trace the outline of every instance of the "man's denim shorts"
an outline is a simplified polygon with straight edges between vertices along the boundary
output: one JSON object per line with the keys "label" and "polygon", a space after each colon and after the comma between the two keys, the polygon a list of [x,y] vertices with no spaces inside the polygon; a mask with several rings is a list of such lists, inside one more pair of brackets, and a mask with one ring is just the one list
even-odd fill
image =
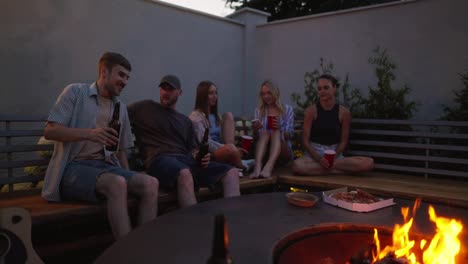
{"label": "man's denim shorts", "polygon": [[174,191],[177,187],[177,179],[181,170],[188,168],[192,173],[195,189],[201,186],[212,188],[214,188],[219,181],[232,167],[228,164],[216,162],[211,160],[209,163],[208,167],[204,168],[198,165],[191,155],[177,154],[162,154],[154,158],[147,172],[158,179],[160,184],[160,187],[168,191]]}
{"label": "man's denim shorts", "polygon": [[96,185],[98,176],[104,173],[111,173],[122,176],[128,181],[137,172],[135,172],[118,167],[101,160],[80,160],[78,161],[73,161],[67,164],[62,177],[60,188],[61,195],[64,200],[72,200],[96,202],[103,197],[96,192]]}

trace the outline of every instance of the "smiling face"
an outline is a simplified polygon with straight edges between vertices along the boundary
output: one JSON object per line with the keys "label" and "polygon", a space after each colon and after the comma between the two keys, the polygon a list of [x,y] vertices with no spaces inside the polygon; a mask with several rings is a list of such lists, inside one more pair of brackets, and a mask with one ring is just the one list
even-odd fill
{"label": "smiling face", "polygon": [[263,85],[261,88],[260,92],[260,96],[262,99],[265,105],[272,105],[274,104],[276,99],[271,90],[267,85]]}
{"label": "smiling face", "polygon": [[130,75],[130,71],[124,67],[120,65],[114,65],[110,71],[107,67],[101,67],[101,76],[103,85],[102,86],[103,90],[101,96],[111,98],[115,96],[119,96],[126,85],[129,79]]}
{"label": "smiling face", "polygon": [[321,102],[322,101],[326,101],[335,100],[335,96],[337,89],[335,85],[333,85],[332,81],[327,79],[322,78],[318,80],[317,85],[317,94]]}

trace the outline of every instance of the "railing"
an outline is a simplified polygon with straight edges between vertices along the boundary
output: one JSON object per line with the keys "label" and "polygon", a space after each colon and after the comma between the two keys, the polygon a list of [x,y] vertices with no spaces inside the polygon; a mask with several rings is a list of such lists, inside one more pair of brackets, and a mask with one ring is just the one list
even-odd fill
{"label": "railing", "polygon": [[370,156],[374,158],[376,169],[423,174],[426,178],[430,175],[438,175],[468,178],[468,122],[440,121],[387,120],[371,119],[353,119],[348,154],[355,155]]}
{"label": "railing", "polygon": [[37,145],[37,142],[43,134],[43,127],[46,119],[42,117],[4,116],[0,116],[0,123],[2,126],[2,130],[0,130],[0,138],[4,144],[0,146],[0,190],[4,185],[8,185],[8,191],[11,192],[14,190],[13,186],[17,183],[26,183],[30,182],[36,184],[43,179],[44,174],[34,175],[29,175],[24,172],[24,168],[30,166],[47,166],[50,160],[41,158],[35,152],[42,151],[53,150],[53,145]]}
{"label": "railing", "polygon": [[[375,168],[379,170],[397,171],[403,173],[417,173],[425,176],[436,175],[455,177],[468,178],[468,122],[433,121],[391,120],[365,119],[353,119],[349,145],[346,153],[350,155],[360,155],[373,157],[375,161]],[[31,183],[35,184],[43,179],[44,174],[30,175],[24,172],[24,168],[30,166],[46,166],[50,161],[37,155],[38,151],[53,151],[53,145],[38,145],[37,142],[42,135],[45,121],[45,117],[0,116],[0,139],[4,141],[0,148],[0,190],[4,185],[8,185],[8,191],[12,192],[16,183]],[[252,135],[252,130],[247,120],[236,118],[236,135]],[[300,143],[303,120],[298,118],[295,122],[295,140]]]}

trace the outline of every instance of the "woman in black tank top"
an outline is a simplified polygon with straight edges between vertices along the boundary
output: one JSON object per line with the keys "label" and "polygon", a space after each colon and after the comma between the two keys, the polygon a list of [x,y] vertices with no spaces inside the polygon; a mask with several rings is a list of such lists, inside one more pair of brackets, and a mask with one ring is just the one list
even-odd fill
{"label": "woman in black tank top", "polygon": [[[373,169],[373,162],[372,158],[364,157],[343,157],[342,153],[345,149],[348,143],[351,117],[349,110],[345,107],[337,103],[335,96],[339,85],[337,79],[332,76],[327,74],[322,74],[317,81],[317,94],[319,99],[317,103],[307,108],[305,112],[303,132],[304,157],[294,161],[293,166],[294,173],[298,175],[315,175],[335,173],[366,171]],[[326,151],[332,153],[334,150],[335,154],[326,159],[324,153]]]}

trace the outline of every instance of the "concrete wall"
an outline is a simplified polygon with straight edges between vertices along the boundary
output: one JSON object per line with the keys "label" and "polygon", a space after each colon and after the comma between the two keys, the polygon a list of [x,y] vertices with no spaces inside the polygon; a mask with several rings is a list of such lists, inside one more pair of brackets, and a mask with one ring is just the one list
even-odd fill
{"label": "concrete wall", "polygon": [[241,113],[241,107],[234,99],[242,85],[242,37],[244,25],[239,22],[200,13],[159,2],[139,0],[17,0],[13,1],[0,1],[0,71],[2,78],[2,86],[0,90],[0,114],[29,114],[46,115],[61,91],[70,82],[93,82],[97,76],[97,60],[102,53],[108,50],[122,53],[131,61],[133,69],[129,83],[123,93],[123,99],[128,102],[151,97],[159,101],[158,81],[165,73],[173,73],[181,78],[184,92],[179,102],[179,110],[184,113],[189,113],[194,106],[196,84],[203,79],[213,80],[219,87],[221,111],[233,111],[236,115]]}
{"label": "concrete wall", "polygon": [[374,68],[367,63],[376,45],[384,46],[398,67],[396,86],[407,84],[413,90],[410,98],[421,103],[416,119],[436,119],[442,112],[441,104],[452,104],[453,89],[461,89],[462,85],[457,74],[468,69],[468,0],[427,0],[407,1],[262,24],[268,14],[242,11],[225,19],[155,1],[142,0],[16,0],[12,1],[0,1],[0,71],[2,78],[0,93],[0,114],[46,114],[65,85],[72,82],[93,82],[97,76],[97,60],[103,52],[109,50],[119,52],[128,57],[133,66],[132,77],[122,97],[127,103],[150,97],[159,100],[157,82],[163,74],[172,73],[180,76],[184,92],[177,109],[186,114],[193,108],[196,84],[203,79],[210,79],[218,85],[220,96],[220,111],[232,111],[236,115],[251,116],[257,103],[259,84],[266,78],[273,78],[281,87],[283,100],[289,104],[291,92],[303,92],[304,73],[318,68],[320,56],[333,62],[339,77],[349,73],[351,86],[366,92],[368,86],[376,86]]}
{"label": "concrete wall", "polygon": [[282,99],[291,104],[290,97],[291,92],[302,92],[304,85],[304,73],[319,68],[319,58],[322,57],[334,63],[336,72],[343,78],[349,72],[351,86],[358,88],[367,93],[369,86],[376,87],[376,80],[373,67],[368,64],[368,59],[372,54],[372,50],[378,45],[386,48],[391,58],[397,65],[395,84],[399,87],[405,83],[413,90],[409,99],[415,100],[421,104],[415,119],[435,120],[442,112],[441,104],[451,104],[453,97],[452,90],[463,88],[457,73],[468,71],[468,0],[418,0],[365,8],[275,22],[257,27],[257,50],[259,61],[255,86],[259,85],[264,78],[272,78],[277,81],[282,91]]}

